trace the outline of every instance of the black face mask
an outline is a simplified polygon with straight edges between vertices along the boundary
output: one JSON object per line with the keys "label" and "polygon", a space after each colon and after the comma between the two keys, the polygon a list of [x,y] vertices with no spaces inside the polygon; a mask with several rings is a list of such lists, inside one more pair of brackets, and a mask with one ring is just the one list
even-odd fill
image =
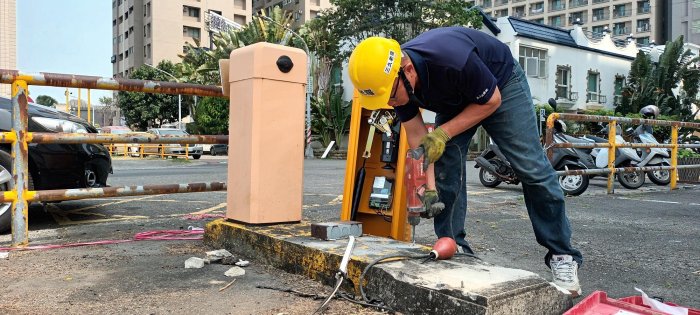
{"label": "black face mask", "polygon": [[[423,108],[425,107],[423,103],[421,101],[415,94],[410,82],[403,71],[403,68],[400,68],[399,71],[398,75],[403,84],[409,98],[408,104],[409,103],[413,102],[414,103],[418,106]],[[401,105],[405,105],[407,104],[403,104]]]}

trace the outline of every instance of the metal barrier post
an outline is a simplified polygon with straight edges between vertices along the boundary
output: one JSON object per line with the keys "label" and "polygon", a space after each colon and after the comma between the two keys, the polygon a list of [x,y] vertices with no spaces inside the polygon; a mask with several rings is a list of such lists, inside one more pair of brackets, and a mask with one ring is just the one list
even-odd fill
{"label": "metal barrier post", "polygon": [[78,117],[81,118],[81,107],[82,103],[81,96],[81,88],[78,88],[78,95],[77,110],[76,112]]}
{"label": "metal barrier post", "polygon": [[678,152],[678,125],[673,125],[671,131],[671,143],[673,146],[671,150],[671,165],[672,167],[670,173],[671,178],[670,185],[670,189],[672,190],[676,189],[678,174],[677,168]]}
{"label": "metal barrier post", "polygon": [[91,91],[89,88],[87,91],[87,119],[88,123],[92,125],[93,123],[91,119]]}
{"label": "metal barrier post", "polygon": [[188,153],[189,148],[189,144],[186,144],[185,151],[185,157],[187,161],[189,158],[189,151]]}
{"label": "metal barrier post", "polygon": [[614,166],[616,151],[616,120],[611,120],[608,126],[609,131],[608,137],[610,146],[608,153],[608,168],[610,169],[610,173],[608,174],[607,193],[612,195],[614,192],[615,164]]}
{"label": "metal barrier post", "polygon": [[553,133],[554,123],[559,117],[559,113],[553,113],[548,116],[546,122],[545,145],[547,158],[551,161],[553,156],[553,150],[552,146],[553,140]]}
{"label": "metal barrier post", "polygon": [[28,166],[26,161],[28,160],[28,146],[26,141],[28,118],[28,105],[27,96],[28,86],[26,81],[20,80],[15,80],[12,84],[12,128],[15,138],[12,144],[12,153],[13,159],[12,175],[14,179],[14,184],[13,189],[15,193],[14,199],[11,206],[12,216],[12,246],[24,246],[28,244],[28,205],[25,194],[28,190],[27,182]]}

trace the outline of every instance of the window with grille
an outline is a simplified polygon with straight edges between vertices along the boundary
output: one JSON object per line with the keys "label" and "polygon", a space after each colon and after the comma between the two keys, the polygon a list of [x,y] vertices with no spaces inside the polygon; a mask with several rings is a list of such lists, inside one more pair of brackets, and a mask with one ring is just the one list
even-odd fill
{"label": "window with grille", "polygon": [[200,17],[200,9],[195,7],[185,6],[183,6],[183,15],[186,16],[198,18]]}
{"label": "window with grille", "polygon": [[547,63],[547,50],[531,47],[524,46],[520,46],[519,57],[519,62],[524,71],[528,77],[545,78],[547,77],[546,65]]}
{"label": "window with grille", "polygon": [[194,38],[200,38],[200,30],[201,29],[192,27],[184,26],[183,29],[183,35],[186,36]]}
{"label": "window with grille", "polygon": [[599,102],[600,88],[600,84],[599,79],[600,75],[598,71],[588,70],[587,87],[587,102],[595,102],[595,103]]}
{"label": "window with grille", "polygon": [[557,66],[556,81],[556,98],[561,99],[570,100],[570,80],[571,66],[563,66],[559,65],[561,66]]}

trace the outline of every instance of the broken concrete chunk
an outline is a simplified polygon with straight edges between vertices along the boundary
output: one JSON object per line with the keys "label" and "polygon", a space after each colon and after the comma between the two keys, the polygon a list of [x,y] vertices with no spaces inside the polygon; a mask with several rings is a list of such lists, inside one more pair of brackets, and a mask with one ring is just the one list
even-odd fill
{"label": "broken concrete chunk", "polygon": [[9,252],[0,252],[0,259],[8,259],[9,257]]}
{"label": "broken concrete chunk", "polygon": [[231,268],[225,272],[225,276],[230,277],[236,277],[240,276],[245,275],[245,270],[240,267],[236,266]]}
{"label": "broken concrete chunk", "polygon": [[189,257],[185,262],[185,268],[188,269],[194,268],[195,269],[203,268],[205,263],[205,260],[197,257]]}
{"label": "broken concrete chunk", "polygon": [[220,250],[210,251],[206,252],[206,258],[211,262],[216,262],[221,260],[226,257],[231,257],[233,256],[230,252],[225,249],[218,249]]}
{"label": "broken concrete chunk", "polygon": [[245,267],[249,265],[250,263],[249,261],[243,260],[239,260],[239,261],[235,263],[235,265],[241,267]]}

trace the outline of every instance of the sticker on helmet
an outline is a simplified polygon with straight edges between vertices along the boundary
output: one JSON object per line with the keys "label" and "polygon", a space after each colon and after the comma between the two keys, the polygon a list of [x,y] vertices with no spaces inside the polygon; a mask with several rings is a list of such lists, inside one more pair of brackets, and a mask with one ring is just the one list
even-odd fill
{"label": "sticker on helmet", "polygon": [[396,54],[392,49],[391,51],[390,49],[388,58],[384,71],[387,75],[388,74],[390,73],[394,63]]}
{"label": "sticker on helmet", "polygon": [[372,89],[366,89],[364,90],[358,90],[360,94],[367,96],[375,96],[375,94]]}

